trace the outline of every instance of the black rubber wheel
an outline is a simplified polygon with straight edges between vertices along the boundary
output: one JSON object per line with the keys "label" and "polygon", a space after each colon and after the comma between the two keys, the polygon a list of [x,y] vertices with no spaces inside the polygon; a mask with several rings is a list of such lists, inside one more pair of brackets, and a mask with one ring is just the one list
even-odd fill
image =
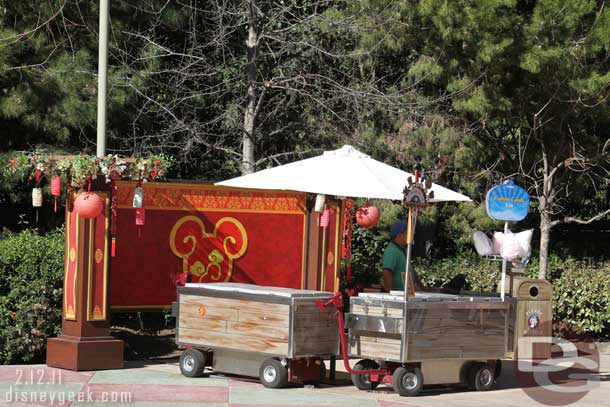
{"label": "black rubber wheel", "polygon": [[400,367],[395,370],[393,374],[393,387],[396,393],[397,393],[401,396],[415,396],[419,394],[423,386],[423,376],[419,367],[411,366],[413,367]]}
{"label": "black rubber wheel", "polygon": [[288,373],[287,369],[279,360],[275,359],[266,359],[261,365],[259,371],[259,377],[260,381],[265,387],[270,388],[280,388],[286,386],[288,382]]}
{"label": "black rubber wheel", "polygon": [[198,377],[202,375],[205,367],[205,355],[200,351],[192,348],[184,350],[182,353],[179,360],[180,369],[182,374],[187,377]]}
{"label": "black rubber wheel", "polygon": [[487,391],[491,389],[494,383],[495,378],[494,375],[494,368],[490,365],[486,363],[475,363],[469,368],[468,375],[468,381],[467,383],[470,389],[478,391]]}
{"label": "black rubber wheel", "polygon": [[[374,390],[379,384],[379,382],[372,382],[368,374],[351,374],[351,379],[354,386],[361,390]],[[379,365],[375,361],[368,359],[363,359],[356,364],[353,369],[356,370],[365,370],[378,369]]]}
{"label": "black rubber wheel", "polygon": [[495,364],[494,377],[496,379],[497,379],[501,376],[502,370],[502,361],[499,359],[497,359]]}

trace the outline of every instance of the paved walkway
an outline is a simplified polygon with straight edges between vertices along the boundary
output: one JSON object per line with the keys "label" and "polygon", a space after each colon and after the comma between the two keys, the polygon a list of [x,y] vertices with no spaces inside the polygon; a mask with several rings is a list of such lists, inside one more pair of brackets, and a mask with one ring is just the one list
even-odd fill
{"label": "paved walkway", "polygon": [[[512,363],[505,363],[504,372],[493,391],[483,393],[468,391],[462,388],[427,388],[416,398],[404,398],[395,394],[390,387],[381,387],[373,392],[358,391],[351,383],[345,373],[337,372],[337,385],[324,384],[318,388],[304,388],[300,386],[278,390],[266,389],[256,381],[212,374],[202,378],[190,379],[182,376],[176,363],[154,363],[128,362],[126,369],[94,372],[72,372],[49,368],[43,365],[29,366],[0,366],[0,405],[21,406],[100,406],[117,407],[121,406],[150,407],[258,407],[262,406],[285,407],[293,406],[302,407],[334,406],[341,407],[420,407],[531,406],[544,405],[533,400],[517,384],[512,375]],[[609,405],[610,395],[610,355],[602,355],[600,381],[598,386],[571,406],[596,407]]]}

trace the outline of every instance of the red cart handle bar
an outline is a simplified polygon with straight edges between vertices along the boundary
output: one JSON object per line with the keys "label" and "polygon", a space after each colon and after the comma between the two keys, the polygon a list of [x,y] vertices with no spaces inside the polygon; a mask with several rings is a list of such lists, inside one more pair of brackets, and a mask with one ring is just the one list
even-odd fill
{"label": "red cart handle bar", "polygon": [[338,319],[339,339],[340,337],[341,353],[346,371],[351,374],[364,375],[387,375],[391,373],[386,369],[360,370],[355,370],[350,367],[349,362],[347,348],[347,342],[345,332],[344,318],[342,310],[343,308],[343,298],[341,292],[337,292],[325,302],[318,300],[315,301],[320,311],[326,313],[325,307],[332,305],[336,308],[336,315]]}

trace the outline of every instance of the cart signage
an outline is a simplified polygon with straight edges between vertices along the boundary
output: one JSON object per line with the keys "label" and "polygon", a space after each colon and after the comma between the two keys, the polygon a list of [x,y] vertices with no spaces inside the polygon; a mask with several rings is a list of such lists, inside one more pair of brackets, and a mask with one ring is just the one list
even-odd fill
{"label": "cart signage", "polygon": [[528,215],[530,198],[526,190],[516,185],[511,179],[502,184],[494,187],[489,190],[486,197],[486,209],[488,214],[492,219],[504,221],[521,221]]}

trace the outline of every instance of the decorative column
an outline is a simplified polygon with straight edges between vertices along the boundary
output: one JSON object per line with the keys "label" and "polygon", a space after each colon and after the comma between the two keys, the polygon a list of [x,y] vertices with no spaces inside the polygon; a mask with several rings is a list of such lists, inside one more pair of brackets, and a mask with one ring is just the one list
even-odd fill
{"label": "decorative column", "polygon": [[105,203],[104,210],[95,218],[85,219],[75,212],[67,209],[72,205],[66,205],[66,231],[64,261],[64,285],[62,319],[62,333],[56,338],[50,338],[47,342],[47,366],[76,370],[118,369],[123,367],[123,341],[116,339],[109,334],[110,322],[109,318],[110,256],[109,232],[110,216],[110,192],[95,192],[104,198]]}

